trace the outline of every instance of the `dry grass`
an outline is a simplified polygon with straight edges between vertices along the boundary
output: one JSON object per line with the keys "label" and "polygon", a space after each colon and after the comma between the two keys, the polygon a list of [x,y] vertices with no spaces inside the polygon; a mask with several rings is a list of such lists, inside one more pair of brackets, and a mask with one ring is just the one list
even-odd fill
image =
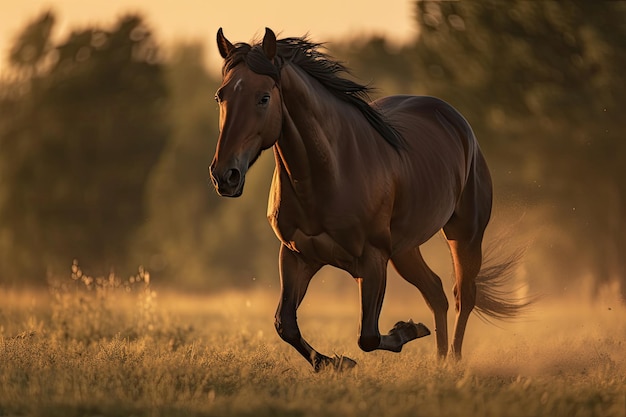
{"label": "dry grass", "polygon": [[[0,416],[18,415],[41,416],[409,416],[626,416],[626,309],[609,296],[598,302],[544,299],[537,304],[529,319],[496,327],[472,318],[465,346],[465,359],[459,363],[439,362],[434,356],[434,339],[430,337],[410,343],[400,355],[386,352],[362,353],[356,345],[358,306],[355,290],[327,291],[322,284],[313,287],[302,308],[300,317],[303,333],[321,352],[345,354],[360,363],[353,372],[315,374],[295,352],[275,335],[272,320],[277,293],[273,291],[208,296],[161,293],[157,296],[143,277],[135,282],[93,283],[90,289],[80,279],[52,289],[51,293],[0,291]],[[416,291],[389,291],[380,327],[386,331],[396,320],[412,317],[430,325],[430,317]]]}

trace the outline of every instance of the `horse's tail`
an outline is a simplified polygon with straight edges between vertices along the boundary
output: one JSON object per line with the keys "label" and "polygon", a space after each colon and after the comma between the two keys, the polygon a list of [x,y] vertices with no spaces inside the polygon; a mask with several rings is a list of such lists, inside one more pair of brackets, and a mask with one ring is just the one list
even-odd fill
{"label": "horse's tail", "polygon": [[488,322],[492,319],[505,320],[512,319],[521,315],[533,303],[533,299],[519,295],[519,288],[511,287],[511,282],[514,278],[514,273],[524,254],[524,249],[518,249],[502,260],[493,259],[493,251],[488,250],[484,258],[482,267],[476,279],[476,294],[475,311],[480,318]]}

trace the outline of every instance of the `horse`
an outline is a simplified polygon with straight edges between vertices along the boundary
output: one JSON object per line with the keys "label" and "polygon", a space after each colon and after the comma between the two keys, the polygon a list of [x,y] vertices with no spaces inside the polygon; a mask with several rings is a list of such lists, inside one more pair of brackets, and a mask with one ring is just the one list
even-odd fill
{"label": "horse", "polygon": [[[392,262],[399,275],[418,289],[433,314],[438,357],[460,357],[468,319],[473,310],[492,318],[511,318],[525,305],[505,296],[500,284],[515,260],[485,267],[483,263],[482,240],[492,211],[492,182],[489,169],[470,125],[461,114],[445,101],[429,96],[394,95],[369,102],[370,87],[348,78],[349,70],[325,51],[324,46],[305,37],[280,39],[267,27],[262,42],[231,44],[220,27],[217,33],[217,47],[223,60],[222,83],[215,95],[219,108],[219,139],[208,173],[219,196],[238,197],[243,193],[246,173],[263,151],[272,147],[276,163],[268,202],[267,219],[280,242],[279,267],[281,295],[275,318],[276,333],[307,360],[314,370],[351,368],[357,363],[350,358],[320,354],[301,335],[296,314],[313,276],[325,264],[347,271],[358,282],[361,313],[357,346],[364,351],[385,350],[399,353],[407,342],[431,334],[423,323],[399,322],[386,334],[380,334],[378,323],[386,287],[388,261]],[[456,314],[452,342],[448,350],[447,314],[449,306],[440,278],[428,267],[420,251],[420,246],[441,230],[452,255],[455,280],[453,289]]]}

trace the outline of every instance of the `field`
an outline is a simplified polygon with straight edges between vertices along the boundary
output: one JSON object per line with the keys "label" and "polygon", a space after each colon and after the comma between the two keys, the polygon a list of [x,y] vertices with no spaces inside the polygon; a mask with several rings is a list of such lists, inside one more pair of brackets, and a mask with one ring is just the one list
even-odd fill
{"label": "field", "polygon": [[[411,416],[615,416],[626,417],[626,309],[607,291],[593,303],[582,297],[569,300],[546,297],[538,301],[527,317],[514,323],[488,324],[472,317],[461,363],[436,360],[433,336],[413,341],[399,354],[384,352],[362,353],[356,343],[358,304],[356,285],[338,289],[315,282],[298,315],[303,333],[321,352],[342,354],[357,360],[358,366],[350,372],[314,374],[304,360],[276,336],[273,326],[273,315],[278,294],[276,288],[240,293],[193,295],[155,290],[144,272],[128,280],[83,277],[75,267],[74,278],[51,286],[49,292],[0,290],[0,416]],[[412,318],[431,326],[431,319],[418,292],[402,288],[388,291],[380,329],[387,330],[398,320]]]}

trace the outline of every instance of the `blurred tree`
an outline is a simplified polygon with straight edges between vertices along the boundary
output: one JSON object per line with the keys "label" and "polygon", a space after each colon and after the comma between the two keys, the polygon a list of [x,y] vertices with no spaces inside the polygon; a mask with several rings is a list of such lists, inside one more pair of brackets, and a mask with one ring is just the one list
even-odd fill
{"label": "blurred tree", "polygon": [[346,66],[350,69],[352,75],[360,81],[371,85],[374,89],[372,95],[388,95],[398,93],[405,93],[411,90],[413,80],[412,65],[408,56],[402,52],[401,48],[392,46],[387,39],[379,35],[368,38],[358,38],[349,43],[332,44],[333,53],[345,59]]}
{"label": "blurred tree", "polygon": [[[153,166],[161,153],[168,133],[166,110],[167,92],[154,40],[140,16],[129,15],[120,18],[112,30],[92,28],[72,32],[66,40],[55,46],[50,67],[44,72],[29,71],[28,87],[21,96],[4,97],[0,108],[4,122],[0,125],[1,164],[4,200],[0,210],[4,262],[2,266],[3,279],[44,279],[46,270],[50,273],[68,269],[74,257],[102,272],[113,266],[126,267],[129,238],[145,216],[143,189]],[[14,52],[16,62],[35,65],[46,58],[42,33],[49,34],[53,17],[49,12],[23,31],[12,51],[28,50],[31,40],[37,52],[32,59],[29,54]]]}
{"label": "blurred tree", "polygon": [[9,63],[20,70],[26,72],[27,76],[32,77],[48,55],[51,47],[50,37],[54,23],[54,15],[50,12],[46,12],[27,25],[17,37],[9,53]]}

